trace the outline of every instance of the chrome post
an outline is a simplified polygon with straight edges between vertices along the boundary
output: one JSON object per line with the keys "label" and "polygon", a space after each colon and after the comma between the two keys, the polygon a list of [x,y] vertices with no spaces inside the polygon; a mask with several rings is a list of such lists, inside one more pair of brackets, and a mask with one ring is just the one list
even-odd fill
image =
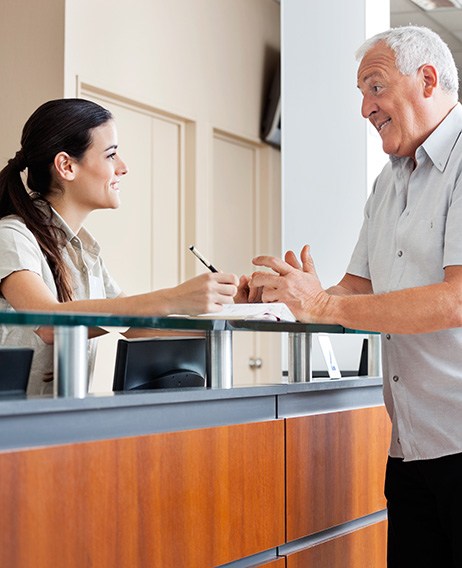
{"label": "chrome post", "polygon": [[83,398],[87,395],[88,389],[88,343],[87,345],[88,334],[87,327],[83,326],[56,326],[54,330],[54,380],[55,384],[54,389],[55,395],[64,397]]}
{"label": "chrome post", "polygon": [[218,331],[216,330],[206,331],[207,355],[207,386],[213,388],[221,388],[225,389],[233,387],[233,370],[232,331],[228,330]]}
{"label": "chrome post", "polygon": [[382,376],[381,351],[381,336],[378,334],[368,335],[368,348],[367,352],[368,356],[368,376]]}
{"label": "chrome post", "polygon": [[311,358],[312,338],[312,333],[289,332],[289,339],[288,366],[288,383],[306,382],[310,382],[312,379]]}

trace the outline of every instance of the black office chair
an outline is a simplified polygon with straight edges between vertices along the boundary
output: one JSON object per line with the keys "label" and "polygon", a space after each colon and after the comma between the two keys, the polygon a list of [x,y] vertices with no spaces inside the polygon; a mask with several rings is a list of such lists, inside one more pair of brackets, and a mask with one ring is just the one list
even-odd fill
{"label": "black office chair", "polygon": [[33,348],[10,347],[0,346],[0,394],[23,394],[26,392],[33,355]]}

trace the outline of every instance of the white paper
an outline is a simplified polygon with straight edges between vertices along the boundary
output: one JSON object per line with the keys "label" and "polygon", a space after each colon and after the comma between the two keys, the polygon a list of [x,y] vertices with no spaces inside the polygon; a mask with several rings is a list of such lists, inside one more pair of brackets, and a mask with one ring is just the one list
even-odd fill
{"label": "white paper", "polygon": [[209,319],[250,320],[290,321],[296,321],[295,317],[289,309],[284,303],[256,303],[252,304],[225,304],[220,311],[202,314],[196,317]]}

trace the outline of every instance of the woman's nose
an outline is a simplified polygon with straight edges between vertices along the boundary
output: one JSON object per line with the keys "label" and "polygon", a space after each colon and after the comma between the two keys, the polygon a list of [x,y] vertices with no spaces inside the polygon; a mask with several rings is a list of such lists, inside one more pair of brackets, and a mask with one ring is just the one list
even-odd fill
{"label": "woman's nose", "polygon": [[121,159],[119,155],[118,159],[117,170],[117,174],[120,175],[125,175],[129,172],[127,164]]}

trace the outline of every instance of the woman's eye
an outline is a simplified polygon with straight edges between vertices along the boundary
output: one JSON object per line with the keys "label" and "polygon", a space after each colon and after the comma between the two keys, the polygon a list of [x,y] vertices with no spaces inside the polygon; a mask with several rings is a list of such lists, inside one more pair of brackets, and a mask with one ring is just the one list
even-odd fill
{"label": "woman's eye", "polygon": [[110,159],[114,160],[116,155],[115,151],[114,153],[113,153],[109,155],[108,154],[108,159]]}

